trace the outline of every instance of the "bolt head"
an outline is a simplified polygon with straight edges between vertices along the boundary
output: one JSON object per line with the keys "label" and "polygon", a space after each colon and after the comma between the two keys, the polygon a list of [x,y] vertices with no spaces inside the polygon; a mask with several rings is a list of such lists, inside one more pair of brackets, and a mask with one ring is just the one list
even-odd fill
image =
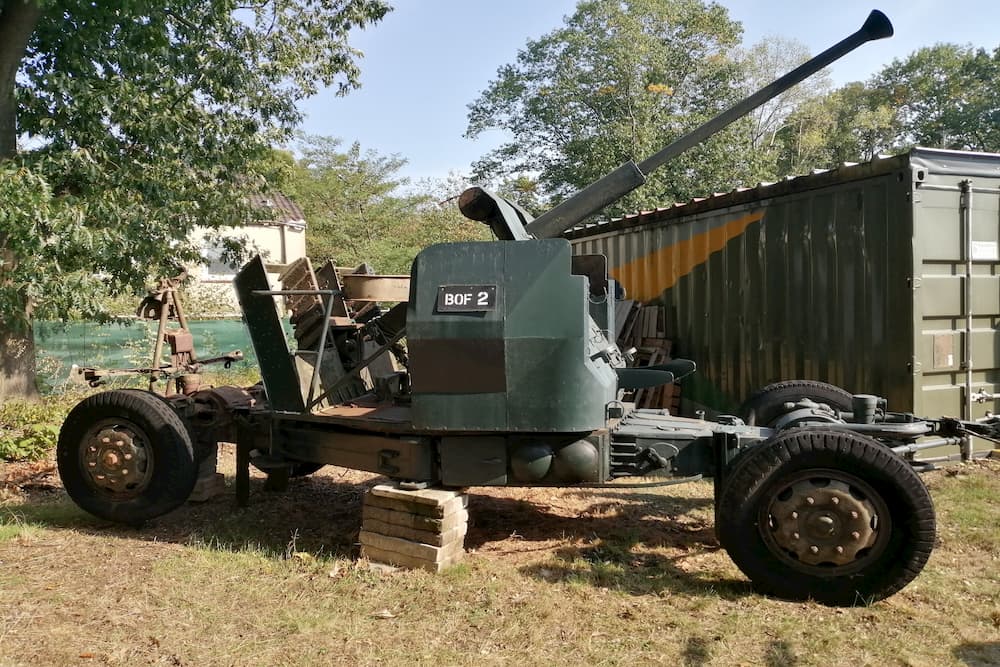
{"label": "bolt head", "polygon": [[814,545],[813,545],[809,547],[811,553],[816,554],[819,552],[819,547]]}
{"label": "bolt head", "polygon": [[852,511],[851,510],[850,515],[852,519],[856,519],[859,518],[859,515],[857,511]]}
{"label": "bolt head", "polygon": [[101,438],[101,442],[104,444],[106,444],[110,443],[110,438],[105,436]]}
{"label": "bolt head", "polygon": [[857,540],[861,539],[860,538],[860,533],[857,531],[853,531],[851,534],[852,539]]}
{"label": "bolt head", "polygon": [[125,453],[124,455],[124,459],[127,460],[131,460],[133,457],[133,455],[129,453]]}
{"label": "bolt head", "polygon": [[798,540],[800,538],[800,534],[798,532],[794,532],[792,535],[792,536],[794,540]]}
{"label": "bolt head", "polygon": [[810,505],[812,505],[815,503],[815,499],[812,497],[808,497],[808,495],[805,499],[806,503]]}
{"label": "bolt head", "polygon": [[832,504],[837,505],[840,503],[840,499],[837,497],[835,496],[831,498],[831,500]]}
{"label": "bolt head", "polygon": [[843,554],[844,552],[844,548],[841,546],[837,546],[836,548],[836,552],[839,554]]}
{"label": "bolt head", "polygon": [[792,511],[791,513],[791,517],[792,519],[796,519],[799,517],[799,513],[796,511]]}

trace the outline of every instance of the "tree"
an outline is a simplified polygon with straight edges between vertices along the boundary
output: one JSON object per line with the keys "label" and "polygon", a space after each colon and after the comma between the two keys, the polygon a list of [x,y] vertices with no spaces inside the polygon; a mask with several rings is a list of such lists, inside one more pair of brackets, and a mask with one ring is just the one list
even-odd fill
{"label": "tree", "polygon": [[898,111],[903,130],[897,140],[899,144],[994,152],[1000,150],[1000,94],[995,83],[1000,79],[1000,47],[990,53],[985,50],[951,44],[939,44],[920,49],[903,60],[895,60],[875,77],[872,85],[881,91]]}
{"label": "tree", "polygon": [[[490,129],[503,129],[514,138],[475,163],[476,177],[494,181],[535,174],[545,194],[556,198],[567,195],[632,158],[642,159],[717,113],[739,98],[740,69],[732,54],[742,31],[721,6],[693,0],[584,0],[560,28],[526,44],[513,63],[500,68],[496,77],[469,107],[467,136],[474,137]],[[682,200],[740,182],[752,172],[743,152],[750,137],[745,121],[698,146],[651,176],[646,186],[611,208],[612,214]]]}
{"label": "tree", "polygon": [[[754,161],[753,173],[760,180],[775,180],[784,174],[779,172],[778,165],[782,150],[782,145],[779,135],[794,112],[811,101],[828,93],[832,85],[827,70],[817,73],[750,112],[747,117],[749,137],[748,157]],[[770,36],[751,47],[737,52],[745,78],[739,86],[742,96],[747,97],[812,57],[807,46],[798,41],[776,36]]]}
{"label": "tree", "polygon": [[891,107],[883,92],[855,81],[825,95],[803,101],[789,116],[777,135],[782,148],[778,168],[783,174],[802,174],[816,168],[829,168],[844,162],[857,162],[870,160],[880,153],[895,150],[901,126],[895,109]]}
{"label": "tree", "polygon": [[383,156],[373,151],[363,152],[358,142],[343,150],[341,139],[318,136],[302,137],[298,152],[299,156],[282,189],[302,208],[308,222],[307,253],[314,264],[333,259],[338,266],[356,266],[366,261],[381,273],[408,273],[412,260],[420,249],[437,242],[487,238],[488,228],[461,217],[454,199],[466,185],[456,180],[447,184],[424,182],[414,189],[399,172],[407,162],[398,155]]}
{"label": "tree", "polygon": [[[177,264],[198,261],[198,244],[190,239],[193,228],[240,224],[252,218],[245,195],[262,187],[271,144],[285,139],[301,118],[296,103],[323,85],[337,85],[342,94],[358,84],[357,52],[348,45],[349,30],[379,21],[390,8],[381,0],[263,0],[242,5],[234,0],[140,0],[123,4],[79,1],[5,0],[0,5],[0,191],[4,196],[0,229],[0,398],[34,394],[34,351],[31,322],[35,316],[63,317],[75,310],[92,315],[97,309],[95,294],[139,290],[150,274],[169,273]],[[17,151],[17,137],[30,136],[26,150]]]}

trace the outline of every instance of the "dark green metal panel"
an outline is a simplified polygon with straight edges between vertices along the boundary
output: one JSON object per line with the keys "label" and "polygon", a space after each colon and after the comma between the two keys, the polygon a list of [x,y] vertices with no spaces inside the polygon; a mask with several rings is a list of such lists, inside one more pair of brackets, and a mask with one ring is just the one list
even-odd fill
{"label": "dark green metal panel", "polygon": [[[592,358],[608,342],[589,315],[588,279],[571,273],[570,247],[564,239],[527,242],[464,243],[436,245],[422,251],[415,260],[407,322],[412,378],[414,427],[421,429],[478,431],[578,432],[595,430],[604,426],[606,404],[616,396],[616,376],[605,360]],[[496,286],[496,304],[492,308],[469,312],[444,312],[437,307],[442,286]],[[460,383],[467,391],[455,392],[454,383]]]}
{"label": "dark green metal panel", "polygon": [[[969,405],[969,395],[982,391],[1000,393],[1000,155],[917,148],[905,154],[718,196],[569,233],[576,254],[606,253],[612,276],[621,273],[628,290],[664,304],[676,352],[699,362],[698,375],[682,383],[686,406],[731,412],[755,389],[778,379],[815,379],[888,397],[890,407],[932,417],[945,415],[977,417],[1000,410],[1000,400]],[[969,198],[963,196],[962,182],[968,181]]]}
{"label": "dark green metal panel", "polygon": [[442,437],[438,446],[441,462],[441,480],[443,485],[456,487],[502,485],[507,484],[507,440],[501,436],[460,436],[460,437]]}
{"label": "dark green metal panel", "polygon": [[235,277],[234,286],[260,367],[263,382],[272,408],[279,411],[303,412],[304,406],[298,377],[275,306],[273,296],[253,295],[253,291],[270,290],[266,271],[262,258],[258,255],[246,265]]}

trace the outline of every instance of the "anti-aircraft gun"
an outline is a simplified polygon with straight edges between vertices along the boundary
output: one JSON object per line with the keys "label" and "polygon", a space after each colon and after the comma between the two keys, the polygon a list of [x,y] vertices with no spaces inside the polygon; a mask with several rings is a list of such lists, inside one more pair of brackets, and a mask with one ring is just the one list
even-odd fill
{"label": "anti-aircraft gun", "polygon": [[[893,34],[888,18],[875,10],[860,30],[640,163],[629,162],[536,219],[516,205],[479,187],[462,193],[459,207],[467,217],[489,224],[498,241],[439,244],[425,249],[414,259],[407,292],[385,313],[355,306],[347,282],[374,277],[339,274],[331,263],[315,272],[307,262],[285,272],[284,290],[271,290],[264,261],[256,257],[240,271],[234,282],[262,374],[261,386],[200,388],[164,397],[138,390],[111,390],[85,399],[71,411],[60,433],[57,462],[67,492],[83,509],[106,519],[134,524],[164,514],[185,502],[219,442],[237,443],[237,499],[247,502],[251,462],[277,482],[331,464],[382,474],[410,486],[649,486],[714,477],[718,539],[760,591],[845,605],[889,596],[915,578],[929,557],[935,538],[934,508],[911,460],[915,450],[958,443],[973,435],[998,438],[996,422],[921,419],[888,411],[883,399],[804,380],[767,386],[749,401],[750,414],[709,420],[680,418],[663,410],[642,410],[622,401],[623,390],[667,384],[695,371],[694,362],[682,360],[645,368],[629,368],[614,339],[616,287],[603,256],[574,256],[561,233],[642,184],[649,172],[865,42]],[[285,297],[300,349],[290,353],[274,299]],[[396,363],[374,370],[390,356]]]}

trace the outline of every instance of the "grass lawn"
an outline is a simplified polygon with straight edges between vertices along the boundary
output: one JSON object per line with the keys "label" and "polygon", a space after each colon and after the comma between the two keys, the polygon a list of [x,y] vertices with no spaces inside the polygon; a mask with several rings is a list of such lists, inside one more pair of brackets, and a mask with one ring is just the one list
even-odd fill
{"label": "grass lawn", "polygon": [[441,574],[384,569],[357,559],[361,495],[378,478],[333,467],[293,483],[286,493],[267,493],[256,483],[249,508],[236,509],[232,494],[198,505],[190,504],[137,530],[118,527],[85,515],[65,497],[47,462],[1,469],[0,510],[0,665],[577,665],[1000,665],[1000,460],[968,464],[925,475],[939,513],[939,544],[924,573],[898,595],[868,607],[842,609],[770,599],[755,594],[714,538],[711,482],[637,491],[564,489],[472,489],[466,561]]}

